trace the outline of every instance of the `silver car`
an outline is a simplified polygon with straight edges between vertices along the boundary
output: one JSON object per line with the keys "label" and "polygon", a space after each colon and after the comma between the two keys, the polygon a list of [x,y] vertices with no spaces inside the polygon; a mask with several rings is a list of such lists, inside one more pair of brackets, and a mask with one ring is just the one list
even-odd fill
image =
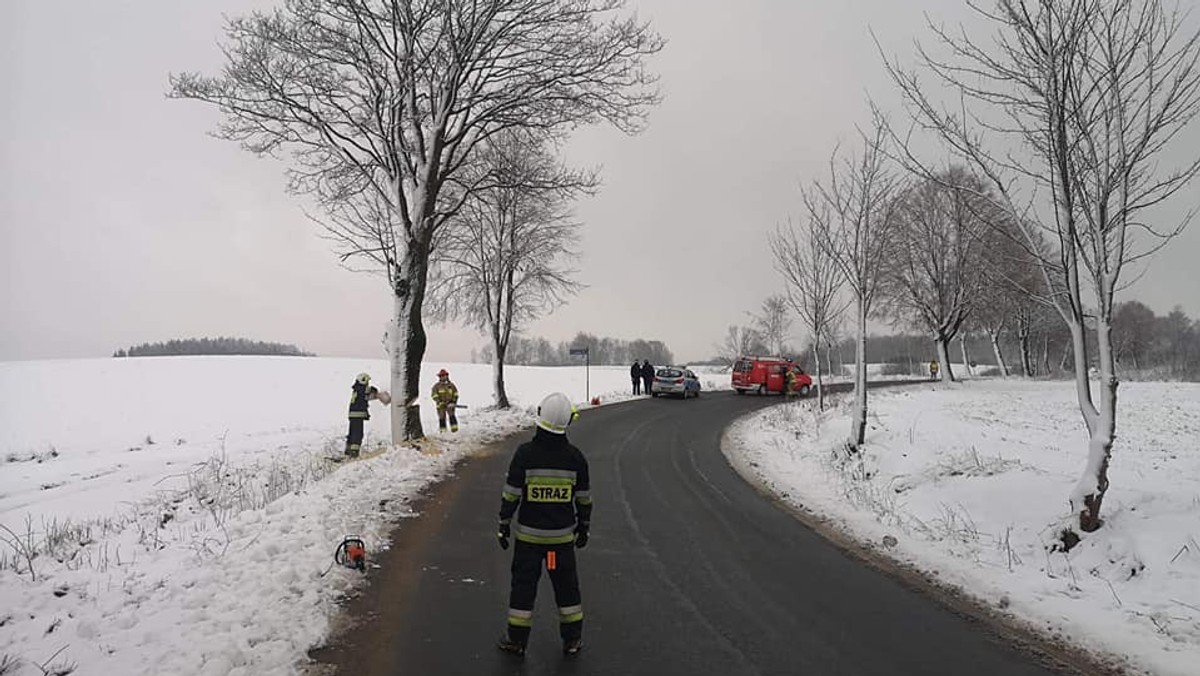
{"label": "silver car", "polygon": [[651,394],[654,397],[667,394],[678,396],[685,399],[689,397],[699,397],[701,390],[701,384],[696,374],[689,369],[682,367],[663,367],[656,370],[654,380],[652,381]]}

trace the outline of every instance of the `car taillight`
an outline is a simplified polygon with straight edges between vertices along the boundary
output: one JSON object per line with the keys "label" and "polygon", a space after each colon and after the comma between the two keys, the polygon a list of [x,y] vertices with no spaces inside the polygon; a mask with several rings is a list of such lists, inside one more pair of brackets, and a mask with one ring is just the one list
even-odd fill
{"label": "car taillight", "polygon": [[681,384],[685,381],[684,380],[683,378],[679,378],[674,381],[676,385],[677,384]]}

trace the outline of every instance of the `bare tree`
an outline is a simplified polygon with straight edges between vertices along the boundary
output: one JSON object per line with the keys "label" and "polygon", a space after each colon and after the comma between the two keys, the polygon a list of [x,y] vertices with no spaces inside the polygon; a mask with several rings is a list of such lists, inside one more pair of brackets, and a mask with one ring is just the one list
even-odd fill
{"label": "bare tree", "polygon": [[1138,301],[1129,301],[1117,305],[1114,311],[1112,329],[1115,357],[1118,362],[1124,358],[1131,358],[1134,370],[1142,368],[1143,359],[1153,339],[1155,320],[1155,313],[1144,304]]}
{"label": "bare tree", "polygon": [[716,346],[719,357],[731,366],[740,356],[761,355],[766,354],[769,350],[765,343],[761,334],[751,327],[730,325],[723,342]]}
{"label": "bare tree", "polygon": [[[833,326],[846,306],[838,301],[843,282],[835,262],[827,250],[821,246],[814,231],[814,219],[806,219],[805,233],[798,233],[792,225],[778,228],[770,238],[770,245],[774,255],[776,270],[783,276],[787,289],[787,300],[803,321],[810,334],[816,376],[818,408],[824,410],[824,390],[820,351],[822,341],[829,347],[834,342],[827,337],[835,330]],[[827,371],[830,367],[827,347],[826,353]]]}
{"label": "bare tree", "polygon": [[[968,375],[974,375],[973,369],[968,346],[969,336],[969,327],[963,327],[959,333],[958,337],[959,339],[961,356],[964,367],[967,371]],[[950,367],[949,362],[945,366]]]}
{"label": "bare tree", "polygon": [[[1185,189],[1200,171],[1200,156],[1168,169],[1160,155],[1200,111],[1200,33],[1185,26],[1186,15],[1158,0],[997,0],[994,11],[979,11],[997,30],[995,44],[989,48],[962,35],[931,27],[951,56],[941,60],[922,50],[922,63],[938,82],[937,88],[922,84],[917,76],[888,65],[920,125],[934,131],[990,181],[1001,203],[1030,234],[1038,224],[1051,234],[1056,257],[1041,261],[1047,284],[1072,335],[1077,399],[1090,438],[1087,464],[1069,499],[1079,530],[1089,532],[1101,527],[1100,507],[1109,484],[1108,473],[1116,427],[1117,382],[1111,334],[1114,301],[1123,269],[1152,255],[1183,229],[1190,217],[1167,229],[1155,226],[1145,213]],[[1095,325],[1100,379],[1099,404],[1093,400],[1088,381],[1089,357],[1086,336],[1089,323]],[[948,89],[961,99],[954,110],[942,109],[927,92]],[[1021,151],[991,152],[989,142],[1000,138]],[[1079,537],[1072,525],[1063,531],[1063,544],[1072,547]]]}
{"label": "bare tree", "polygon": [[[1010,376],[1011,370],[1001,348],[1001,342],[1007,332],[1014,329],[1016,312],[1020,298],[1008,288],[1001,285],[988,284],[977,297],[975,306],[968,324],[987,335],[1001,376],[1006,378]],[[965,327],[963,333],[964,339],[968,332]]]}
{"label": "bare tree", "polygon": [[876,115],[871,130],[860,133],[863,146],[860,156],[841,160],[836,149],[831,157],[828,182],[816,181],[803,191],[803,198],[819,244],[835,263],[853,298],[856,324],[856,349],[855,408],[848,445],[856,450],[864,443],[867,414],[866,323],[874,314],[884,276],[884,265],[891,243],[891,234],[896,221],[894,213],[899,180],[887,169],[884,145],[886,121]]}
{"label": "bare tree", "polygon": [[433,255],[439,269],[439,284],[431,288],[430,303],[439,318],[463,320],[486,333],[490,339],[493,371],[493,395],[498,408],[510,407],[503,374],[510,338],[524,326],[561,303],[580,288],[569,265],[576,257],[579,225],[570,219],[569,201],[580,194],[592,191],[598,182],[593,172],[574,171],[563,167],[537,138],[515,132],[495,136],[482,152],[476,168],[493,175],[494,187],[473,193],[462,205],[453,225],[438,242]]}
{"label": "bare tree", "polygon": [[226,117],[216,134],[260,155],[291,150],[290,189],[311,195],[340,216],[346,256],[382,266],[394,295],[391,384],[394,393],[392,440],[423,436],[417,407],[420,365],[427,345],[423,317],[431,253],[436,237],[474,192],[488,187],[488,174],[468,171],[482,143],[505,130],[522,129],[545,138],[559,138],[577,125],[605,122],[634,133],[658,97],[643,64],[645,57],[658,51],[664,42],[641,21],[621,16],[623,0],[285,0],[282,9],[232,19],[225,25],[227,66],[217,78],[188,73],[171,75],[171,97],[214,103]]}
{"label": "bare tree", "polygon": [[[831,315],[823,331],[821,340],[825,347],[826,369],[830,374],[834,374],[840,377],[845,372],[842,356],[842,352],[839,348],[843,341],[842,337],[845,323],[844,312],[849,307],[849,303],[842,303],[836,314]],[[834,368],[834,354],[837,358],[837,369]]]}
{"label": "bare tree", "polygon": [[[991,209],[988,227],[981,234],[984,254],[979,261],[983,282],[980,286],[970,322],[987,335],[1002,376],[1009,377],[1011,370],[1001,348],[1002,337],[1010,331],[1018,338],[1023,372],[1027,377],[1033,374],[1030,341],[1039,313],[1049,309],[1052,305],[1042,282],[1042,273],[1035,256],[1030,256],[1029,247],[1016,224],[1002,211]],[[1045,250],[1044,245],[1039,245],[1038,250]]]}
{"label": "bare tree", "polygon": [[1039,324],[1041,319],[1038,313],[1042,308],[1038,304],[1026,299],[1014,307],[1012,313],[1023,375],[1028,378],[1036,375],[1038,371],[1032,344],[1035,329]]}
{"label": "bare tree", "polygon": [[974,307],[983,281],[981,266],[986,232],[988,207],[980,193],[986,193],[983,183],[961,167],[954,167],[934,178],[921,181],[904,192],[898,202],[895,244],[887,265],[890,284],[891,313],[899,320],[926,331],[933,339],[942,368],[938,371],[940,379],[953,381],[954,377],[949,355],[949,344],[958,334]]}
{"label": "bare tree", "polygon": [[752,316],[755,328],[770,352],[775,355],[783,356],[786,349],[785,343],[793,320],[790,315],[789,306],[785,297],[780,295],[773,295],[767,297],[762,303],[759,313]]}
{"label": "bare tree", "polygon": [[1193,378],[1200,376],[1200,321],[1192,322],[1177,305],[1167,316],[1156,318],[1153,343],[1151,351],[1158,363],[1168,368],[1171,375],[1176,377]]}

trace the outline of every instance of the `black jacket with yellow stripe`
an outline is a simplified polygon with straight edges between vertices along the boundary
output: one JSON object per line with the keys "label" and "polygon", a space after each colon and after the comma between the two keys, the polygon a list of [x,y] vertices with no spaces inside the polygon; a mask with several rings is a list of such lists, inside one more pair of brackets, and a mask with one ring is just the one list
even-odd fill
{"label": "black jacket with yellow stripe", "polygon": [[370,416],[368,407],[369,401],[377,396],[378,388],[363,383],[355,382],[352,388],[352,394],[349,405],[348,417],[351,419],[358,419],[369,420]]}
{"label": "black jacket with yellow stripe", "polygon": [[588,528],[592,508],[588,464],[581,451],[567,441],[566,436],[551,433],[538,428],[533,439],[519,446],[512,458],[503,491],[499,518],[502,523],[509,523],[517,511],[517,522],[512,529],[516,540],[537,544],[560,544],[573,541],[577,525]]}

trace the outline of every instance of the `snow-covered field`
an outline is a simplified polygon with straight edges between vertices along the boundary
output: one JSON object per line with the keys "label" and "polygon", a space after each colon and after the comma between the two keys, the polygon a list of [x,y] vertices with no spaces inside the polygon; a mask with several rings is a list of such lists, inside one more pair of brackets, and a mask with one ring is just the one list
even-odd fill
{"label": "snow-covered field", "polygon": [[866,450],[852,457],[840,450],[850,428],[847,397],[838,398],[839,408],[820,416],[809,401],[774,407],[739,421],[727,434],[724,450],[736,467],[758,479],[790,503],[821,516],[855,538],[972,595],[1002,612],[1092,649],[1126,658],[1134,667],[1157,675],[1200,675],[1200,408],[1200,384],[1126,383],[1120,388],[1118,434],[1103,511],[1107,524],[1067,553],[1049,551],[1055,528],[1068,511],[1066,499],[1084,466],[1086,439],[1071,383],[1012,380],[927,385],[872,393]]}
{"label": "snow-covered field", "polygon": [[[386,361],[308,358],[230,357],[150,358],[0,363],[0,675],[23,676],[75,667],[75,675],[199,674],[260,676],[295,673],[308,648],[321,641],[338,600],[362,579],[357,572],[331,565],[335,548],[347,534],[363,537],[371,551],[387,546],[386,535],[396,520],[413,515],[410,503],[427,484],[451,474],[455,462],[486,443],[532,427],[532,409],[545,394],[559,389],[581,403],[585,401],[585,368],[507,367],[508,392],[515,408],[507,412],[491,410],[491,371],[488,365],[426,363],[422,373],[422,391],[428,393],[438,369],[446,366],[460,391],[459,433],[436,435],[436,418],[427,396],[421,403],[424,427],[435,438],[421,449],[395,448],[371,459],[339,467],[324,457],[342,453],[351,383],[358,372],[367,371],[386,388]],[[628,367],[591,367],[590,394],[607,402],[629,398]],[[374,402],[363,449],[379,448],[388,437],[388,421],[380,404]],[[727,376],[704,375],[705,389],[728,387]]]}
{"label": "snow-covered field", "polygon": [[[364,369],[385,381],[385,361],[249,357],[193,357],[0,363],[0,675],[34,676],[75,667],[73,674],[295,674],[308,648],[321,643],[340,599],[363,580],[357,572],[330,564],[342,537],[357,534],[378,552],[396,521],[413,516],[412,501],[429,483],[452,475],[455,463],[492,440],[532,427],[532,407],[549,391],[562,390],[581,403],[585,400],[584,368],[508,367],[512,412],[491,411],[490,366],[425,363],[421,388],[427,392],[439,367],[447,367],[461,392],[460,433],[437,435],[421,448],[394,448],[371,459],[339,467],[323,458],[341,453],[350,383]],[[844,410],[818,419],[809,401],[774,407],[735,425],[725,445],[735,464],[761,475],[779,493],[877,545],[890,535],[888,552],[1006,611],[1091,647],[1118,653],[1156,674],[1196,674],[1200,658],[1200,452],[1200,385],[1123,384],[1118,444],[1105,511],[1109,524],[1066,556],[1044,549],[1082,464],[1084,447],[1070,384],[984,381],[873,392],[869,451],[851,460],[832,452],[850,426]],[[606,403],[629,399],[626,367],[592,367],[589,392]],[[387,415],[373,402],[365,447],[382,448],[387,435]],[[704,389],[728,388],[728,375],[704,373]],[[425,429],[437,429],[431,406],[422,401]]]}

